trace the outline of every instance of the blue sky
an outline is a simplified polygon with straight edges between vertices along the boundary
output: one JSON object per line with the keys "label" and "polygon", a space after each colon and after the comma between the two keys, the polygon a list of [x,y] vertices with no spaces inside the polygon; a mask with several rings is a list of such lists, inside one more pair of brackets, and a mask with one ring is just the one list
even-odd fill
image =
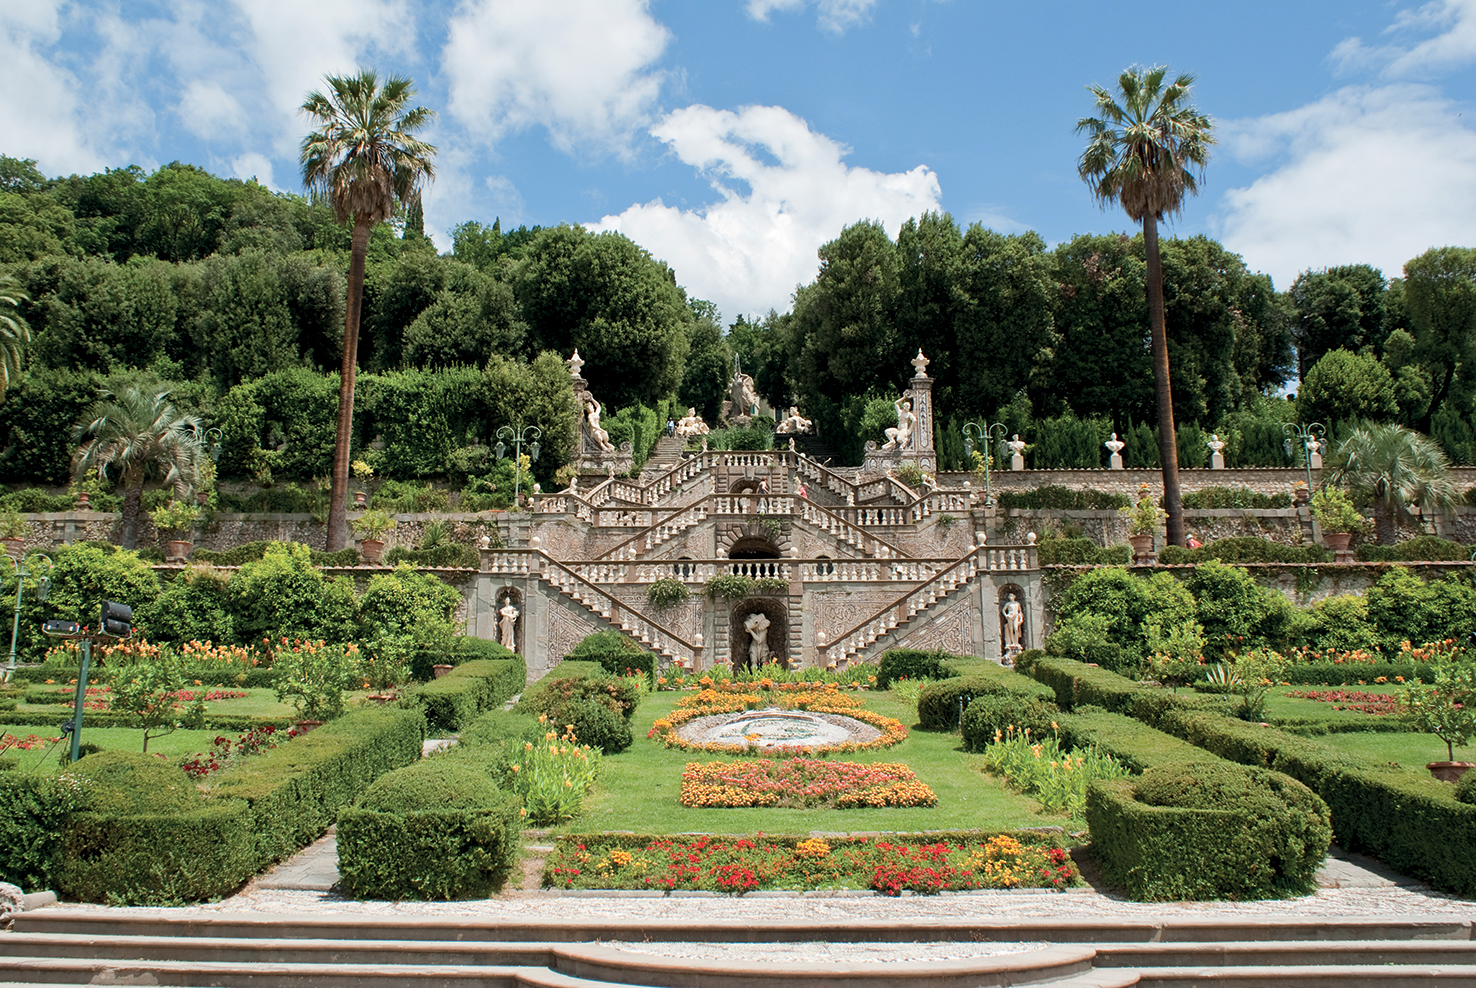
{"label": "blue sky", "polygon": [[1214,235],[1285,289],[1301,270],[1368,261],[1394,277],[1404,261],[1432,246],[1472,243],[1476,220],[1476,0],[1306,0],[1185,5],[968,0],[439,0],[0,0],[0,47],[11,89],[0,111],[4,153],[35,158],[49,175],[180,160],[299,192],[295,151],[306,125],[295,109],[324,76],[367,66],[411,76],[438,119],[429,138],[441,148],[439,178],[426,197],[427,226],[444,248],[455,222],[576,223],[623,231],[671,265],[694,296],[716,300],[725,317],[788,308],[794,286],[815,276],[815,248],[861,217],[881,219],[892,234],[907,217],[934,208],[1008,232],[1036,230],[1052,245],[1078,233],[1126,229],[1126,216],[1098,208],[1075,173],[1075,120],[1091,111],[1087,83],[1110,85],[1127,65],[1160,63],[1198,75],[1194,102],[1216,120],[1219,137],[1200,196],[1188,203],[1172,232]]}

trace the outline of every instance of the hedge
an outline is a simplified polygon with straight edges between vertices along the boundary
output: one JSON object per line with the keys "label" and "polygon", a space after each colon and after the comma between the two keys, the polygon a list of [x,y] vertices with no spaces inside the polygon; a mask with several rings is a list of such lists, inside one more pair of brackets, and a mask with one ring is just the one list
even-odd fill
{"label": "hedge", "polygon": [[[271,688],[275,683],[272,669],[265,667],[255,667],[248,669],[214,666],[184,667],[183,674],[186,680],[198,680],[206,686],[243,689],[258,688]],[[78,671],[77,666],[47,663],[43,665],[19,666],[11,677],[13,684],[48,685],[65,686],[76,679]],[[111,670],[106,666],[94,665],[89,668],[89,685],[104,685],[109,681]]]}
{"label": "hedge", "polygon": [[[264,540],[245,543],[226,550],[195,549],[191,560],[224,567],[240,566],[262,559],[273,542]],[[341,568],[358,566],[360,562],[358,550],[352,547],[328,553],[310,548],[310,564],[319,568]]]}
{"label": "hedge", "polygon": [[1355,558],[1360,561],[1383,562],[1417,561],[1422,562],[1449,561],[1462,561],[1471,559],[1476,550],[1476,545],[1468,545],[1432,536],[1420,536],[1392,545],[1381,545],[1364,542],[1355,549]]}
{"label": "hedge", "polygon": [[1055,703],[1039,698],[1012,693],[980,695],[966,705],[960,721],[960,729],[965,751],[982,752],[999,736],[1013,730],[1028,731],[1035,737],[1044,736],[1058,719],[1059,711]]}
{"label": "hedge", "polygon": [[1225,701],[1215,696],[1201,696],[1190,693],[1174,693],[1157,686],[1140,684],[1111,671],[1068,658],[1040,654],[1031,656],[1029,663],[1019,663],[1034,679],[1051,688],[1054,700],[1063,709],[1070,710],[1080,705],[1100,707],[1111,712],[1127,714],[1155,727],[1165,711],[1191,709],[1219,711],[1225,709]]}
{"label": "hedge", "polygon": [[944,680],[961,675],[953,662],[963,661],[963,657],[953,655],[946,652],[909,649],[892,649],[882,653],[878,665],[875,688],[879,690],[889,690],[892,682],[899,679]]}
{"label": "hedge", "polygon": [[1130,898],[1144,902],[1223,898],[1246,899],[1300,895],[1313,891],[1315,874],[1326,854],[1331,838],[1326,805],[1303,785],[1279,773],[1218,762],[1188,762],[1151,768],[1138,780],[1095,781],[1088,786],[1086,816],[1092,836],[1092,849],[1108,881],[1124,888]]}
{"label": "hedge", "polygon": [[433,547],[420,549],[397,546],[389,550],[384,557],[385,564],[392,567],[404,561],[419,568],[444,568],[477,569],[480,561],[480,554],[476,548],[455,543],[445,543]]}
{"label": "hedge", "polygon": [[0,880],[14,884],[28,891],[56,888],[62,833],[67,819],[79,803],[80,790],[65,780],[54,777],[8,771],[0,774]]}
{"label": "hedge", "polygon": [[1156,765],[1204,760],[1205,754],[1203,750],[1185,741],[1146,725],[1128,716],[1089,708],[1083,712],[1059,714],[1056,719],[1058,735],[1064,746],[1073,750],[1094,747],[1104,754],[1111,756],[1130,770],[1140,773]]}
{"label": "hedge", "polygon": [[399,900],[480,898],[501,890],[512,870],[521,844],[521,802],[516,796],[499,791],[490,778],[474,766],[438,756],[385,775],[372,784],[356,804],[339,811],[337,829],[339,871],[347,893],[358,898]]}
{"label": "hedge", "polygon": [[434,666],[440,664],[456,666],[477,660],[514,658],[518,655],[496,641],[469,636],[458,636],[454,641],[454,646],[448,651],[440,649],[418,649],[410,658],[410,678],[427,683],[435,678]]}
{"label": "hedge", "polygon": [[521,656],[513,654],[509,658],[476,660],[456,666],[444,676],[424,684],[411,693],[412,701],[424,709],[428,730],[435,732],[456,732],[485,711],[502,704],[521,689],[526,677],[526,668]]}
{"label": "hedge", "polygon": [[1237,487],[1213,486],[1183,493],[1181,504],[1186,509],[1284,509],[1292,506],[1293,499],[1291,494],[1284,492],[1268,495],[1243,486]]}
{"label": "hedge", "polygon": [[[1365,664],[1320,662],[1288,665],[1282,674],[1283,680],[1294,685],[1383,685],[1391,689],[1401,676],[1406,681],[1418,679],[1428,682],[1433,680],[1434,666],[1427,664],[1377,662]],[[1384,677],[1388,684],[1376,684],[1378,677]]]}
{"label": "hedge", "polygon": [[1164,546],[1158,553],[1159,562],[1168,565],[1193,564],[1213,559],[1228,563],[1259,563],[1312,564],[1330,563],[1333,559],[1332,552],[1319,545],[1293,546],[1254,536],[1244,536],[1217,540],[1195,550],[1173,545]]}
{"label": "hedge", "polygon": [[1132,560],[1132,548],[1128,545],[1118,545],[1100,546],[1090,539],[1082,537],[1065,538],[1043,538],[1038,545],[1038,557],[1041,565],[1128,565]]}
{"label": "hedge", "polygon": [[1129,507],[1130,501],[1126,494],[1109,491],[1070,488],[1060,485],[1043,485],[1026,491],[1005,491],[1000,493],[997,498],[1000,509],[1049,510],[1115,510]]}
{"label": "hedge", "polygon": [[255,845],[253,859],[256,870],[297,851],[319,837],[335,819],[338,809],[350,803],[378,777],[419,759],[425,734],[425,716],[419,709],[365,708],[343,716],[274,749],[259,754],[217,776],[215,798],[238,797],[250,804]]}
{"label": "hedge", "polygon": [[972,675],[926,684],[920,692],[918,702],[919,725],[924,729],[949,730],[959,725],[962,711],[977,697],[985,695],[1012,695],[1041,702],[1051,702],[1055,698],[1051,691],[1008,669],[999,666],[985,665],[980,667]]}

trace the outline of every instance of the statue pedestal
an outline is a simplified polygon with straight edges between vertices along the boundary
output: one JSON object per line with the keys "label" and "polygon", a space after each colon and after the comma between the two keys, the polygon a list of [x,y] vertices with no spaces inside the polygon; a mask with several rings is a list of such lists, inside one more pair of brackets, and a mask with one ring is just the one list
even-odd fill
{"label": "statue pedestal", "polygon": [[1026,468],[1023,455],[1019,453],[1015,453],[1011,455],[1010,466],[1010,471],[1022,471]]}
{"label": "statue pedestal", "polygon": [[1221,452],[1216,451],[1211,454],[1210,468],[1214,470],[1221,470],[1225,468],[1224,458]]}
{"label": "statue pedestal", "polygon": [[1113,470],[1123,470],[1124,466],[1121,454],[1117,452],[1113,452],[1110,456],[1109,464],[1109,468]]}
{"label": "statue pedestal", "polygon": [[1015,661],[1019,655],[1023,651],[1022,646],[1016,644],[1011,644],[1006,646],[1000,663],[1007,668],[1011,668],[1015,665]]}

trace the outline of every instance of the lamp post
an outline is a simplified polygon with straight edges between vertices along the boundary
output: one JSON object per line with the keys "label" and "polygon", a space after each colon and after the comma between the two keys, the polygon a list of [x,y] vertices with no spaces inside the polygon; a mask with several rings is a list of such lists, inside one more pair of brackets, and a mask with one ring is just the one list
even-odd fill
{"label": "lamp post", "polygon": [[1287,457],[1295,463],[1295,452],[1298,446],[1302,448],[1307,478],[1307,487],[1310,494],[1312,488],[1311,457],[1317,452],[1320,442],[1325,436],[1326,430],[1322,424],[1316,422],[1305,425],[1294,423],[1283,424],[1285,439],[1283,444]]}
{"label": "lamp post", "polygon": [[512,440],[514,447],[515,481],[515,492],[514,505],[519,506],[521,448],[525,442],[529,444],[530,461],[537,461],[541,452],[538,441],[541,437],[541,429],[535,425],[515,427],[503,426],[496,433],[498,440],[494,448],[498,461],[503,460],[506,450],[505,440]]}
{"label": "lamp post", "polygon": [[966,422],[961,429],[967,455],[972,456],[976,442],[981,446],[985,473],[985,506],[992,506],[991,473],[991,457],[990,442],[991,436],[997,432],[997,441],[1004,441],[1007,435],[1007,429],[1003,423],[990,424],[986,421],[982,426],[973,422]]}
{"label": "lamp post", "polygon": [[[18,558],[7,555],[3,557],[12,564],[17,576],[17,588],[13,626],[8,663],[0,679],[8,683],[12,678],[17,665],[17,652],[19,621],[23,595],[24,581],[27,577],[33,575],[33,571],[27,569],[26,562],[38,559],[46,561],[48,571],[53,564],[50,557],[40,552],[32,552],[29,557],[23,556]],[[44,603],[49,595],[50,583],[49,577],[41,576],[38,581],[37,599]]]}

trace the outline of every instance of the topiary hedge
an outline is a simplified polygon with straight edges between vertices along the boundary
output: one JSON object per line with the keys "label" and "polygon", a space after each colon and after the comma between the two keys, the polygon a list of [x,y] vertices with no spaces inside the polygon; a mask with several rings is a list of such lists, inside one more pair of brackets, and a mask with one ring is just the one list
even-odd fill
{"label": "topiary hedge", "polygon": [[998,495],[999,506],[1003,509],[1050,510],[1114,510],[1128,507],[1130,502],[1127,496],[1117,492],[1069,488],[1059,485],[1043,485],[1026,491],[1005,491]]}
{"label": "topiary hedge", "polygon": [[1066,538],[1044,538],[1039,542],[1038,555],[1040,565],[1128,565],[1132,560],[1132,547],[1127,545],[1100,546],[1090,539],[1082,537]]}
{"label": "topiary hedge", "polygon": [[[416,650],[410,658],[410,674],[412,679],[427,682],[435,679],[434,666],[440,664],[456,666],[478,660],[516,659],[521,664],[522,658],[496,641],[468,636],[456,636],[450,650],[424,648]],[[519,682],[513,693],[520,691],[523,683]]]}
{"label": "topiary hedge", "polygon": [[1419,561],[1462,561],[1471,559],[1476,552],[1476,545],[1468,545],[1431,536],[1419,536],[1393,545],[1381,545],[1370,543],[1362,543],[1355,550],[1355,558],[1360,561],[1381,562]]}
{"label": "topiary hedge", "polygon": [[923,729],[950,730],[959,725],[962,711],[977,697],[988,695],[1011,695],[1041,702],[1052,702],[1054,698],[1051,691],[1008,669],[986,666],[976,674],[927,684],[920,691],[918,703],[919,724]]}
{"label": "topiary hedge", "polygon": [[1171,565],[1191,564],[1213,559],[1228,563],[1261,563],[1314,564],[1330,563],[1333,558],[1332,552],[1319,545],[1291,546],[1254,536],[1244,536],[1217,540],[1195,550],[1173,545],[1164,546],[1157,555],[1160,563]]}
{"label": "topiary hedge", "polygon": [[1284,492],[1268,495],[1243,486],[1239,487],[1213,486],[1182,494],[1182,506],[1186,509],[1282,509],[1291,507],[1293,502],[1292,494]]}
{"label": "topiary hedge", "polygon": [[441,678],[431,680],[412,691],[409,697],[425,712],[428,731],[454,733],[486,711],[502,704],[521,689],[526,678],[525,665],[520,656],[510,653],[508,658],[475,660],[458,665]]}
{"label": "topiary hedge", "polygon": [[565,662],[525,693],[517,708],[519,712],[535,717],[542,716],[558,728],[572,725],[577,739],[582,743],[599,747],[606,753],[622,752],[634,742],[628,724],[635,711],[641,694],[639,686],[600,671],[594,675],[563,675],[565,668],[576,664]]}
{"label": "topiary hedge", "polygon": [[[240,566],[263,559],[267,550],[276,542],[265,540],[245,543],[226,550],[195,549],[191,556],[192,560],[225,567]],[[352,567],[360,564],[358,549],[348,548],[333,552],[310,549],[309,560],[315,567]]]}
{"label": "topiary hedge", "polygon": [[981,752],[999,736],[1011,730],[1020,731],[1028,730],[1033,737],[1046,736],[1059,714],[1057,706],[1052,702],[1015,693],[981,695],[967,704],[960,721],[961,734],[965,751]]}
{"label": "topiary hedge", "polygon": [[520,846],[521,800],[500,790],[484,772],[469,764],[439,756],[387,774],[371,785],[353,806],[340,809],[337,822],[338,868],[346,891],[357,898],[398,900],[482,898],[501,890],[513,869]]}
{"label": "topiary hedge", "polygon": [[9,882],[29,891],[57,888],[62,833],[71,814],[84,805],[82,788],[70,776],[56,777],[8,771],[0,774],[0,881]]}
{"label": "topiary hedge", "polygon": [[881,655],[876,675],[876,690],[888,690],[893,681],[900,679],[923,680],[943,680],[959,676],[959,671],[950,661],[962,658],[943,651],[931,651],[908,649],[891,649]]}
{"label": "topiary hedge", "polygon": [[470,546],[453,543],[445,543],[433,547],[420,549],[397,546],[387,551],[384,557],[385,563],[391,567],[403,562],[419,567],[476,569],[479,565],[480,557],[477,549]]}

